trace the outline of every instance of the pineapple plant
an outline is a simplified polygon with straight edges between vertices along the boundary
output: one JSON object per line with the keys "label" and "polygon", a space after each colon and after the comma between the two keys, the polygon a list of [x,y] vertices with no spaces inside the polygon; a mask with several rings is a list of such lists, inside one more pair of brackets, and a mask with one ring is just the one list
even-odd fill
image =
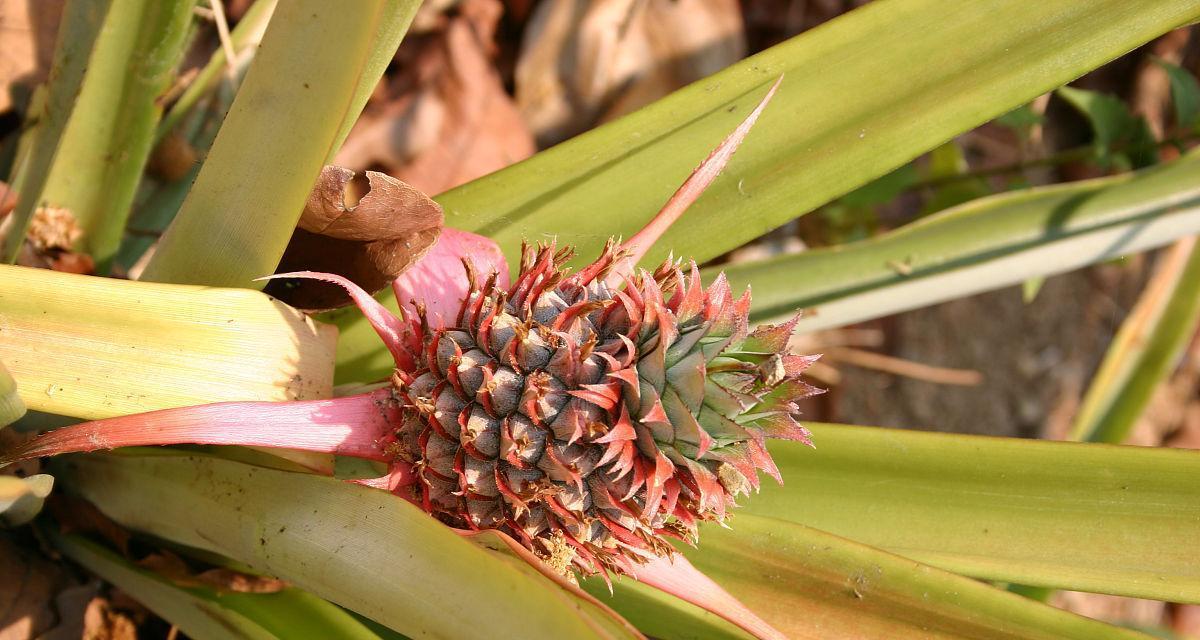
{"label": "pineapple plant", "polygon": [[[165,236],[127,281],[0,267],[0,376],[9,422],[27,405],[36,412],[16,424],[39,431],[46,412],[84,421],[3,449],[3,462],[78,451],[46,462],[57,492],[82,497],[147,544],[166,543],[197,561],[286,579],[279,594],[213,593],[164,579],[85,532],[61,532],[48,514],[33,522],[46,543],[137,597],[194,637],[221,637],[236,628],[253,637],[623,637],[1136,638],[1138,632],[1075,616],[1004,590],[1008,584],[1086,591],[1200,603],[1200,585],[1186,547],[1195,537],[1197,458],[1185,451],[978,438],[797,422],[796,400],[815,391],[799,379],[813,357],[788,352],[789,337],[1156,247],[1197,232],[1194,152],[1138,173],[983,198],[870,241],[729,266],[727,278],[669,255],[705,262],[1200,15],[1197,3],[1117,0],[1055,3],[992,1],[957,12],[931,0],[881,0],[508,169],[436,196],[448,224],[436,245],[375,298],[338,274],[275,274],[315,179],[337,151],[418,8],[407,0],[366,0],[352,10],[319,0],[260,1],[179,102],[162,114],[163,64],[146,84],[103,82],[139,57],[179,55],[193,3],[70,2],[60,62],[17,156],[18,206],[7,219],[3,258],[13,260],[34,209],[78,174],[119,176],[121,185],[75,208],[90,230],[75,248],[94,253],[101,271],[145,251],[142,237],[117,250],[112,239],[156,216]],[[360,309],[310,317],[251,288],[263,278],[319,278],[341,286]],[[133,197],[153,141],[179,129],[205,154],[184,179]],[[716,179],[747,127],[739,127],[642,232],[634,234],[702,154],[786,71],[787,78],[744,152]],[[1152,350],[1171,353],[1194,313],[1196,258],[1184,261]],[[88,110],[98,94],[135,123],[133,140],[67,125],[72,108]],[[2,484],[24,520],[36,513],[50,474]],[[114,47],[99,27],[117,22],[141,35],[133,49]],[[278,456],[235,447],[145,449],[135,445],[263,446]],[[1159,359],[1133,369],[1155,379]],[[215,110],[187,126],[196,104]]]}

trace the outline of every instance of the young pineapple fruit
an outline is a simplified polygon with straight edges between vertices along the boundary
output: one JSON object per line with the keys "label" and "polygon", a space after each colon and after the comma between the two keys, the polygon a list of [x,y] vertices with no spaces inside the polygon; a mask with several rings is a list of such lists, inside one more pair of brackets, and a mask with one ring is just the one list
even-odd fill
{"label": "young pineapple fruit", "polygon": [[638,563],[672,552],[664,536],[694,541],[699,520],[722,520],[737,496],[758,487],[758,469],[780,478],[763,442],[766,437],[808,441],[809,433],[796,422],[796,399],[818,392],[798,377],[815,358],[784,354],[794,322],[748,330],[749,292],[735,301],[723,274],[705,291],[694,263],[687,275],[670,261],[651,274],[642,270],[617,288],[606,283],[608,273],[623,256],[610,242],[598,261],[572,275],[564,266],[571,251],[524,246],[519,276],[508,290],[498,289],[494,275],[481,285],[471,273],[471,287],[455,322],[435,331],[421,318],[409,340],[417,367],[394,375],[404,417],[388,449],[417,470],[411,497],[446,523],[459,528],[502,530],[554,565],[590,573],[611,570],[626,574]]}

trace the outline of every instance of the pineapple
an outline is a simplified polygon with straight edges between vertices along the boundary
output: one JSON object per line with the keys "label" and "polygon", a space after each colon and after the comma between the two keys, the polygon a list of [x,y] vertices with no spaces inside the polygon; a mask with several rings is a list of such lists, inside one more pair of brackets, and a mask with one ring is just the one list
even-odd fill
{"label": "pineapple", "polygon": [[481,284],[465,259],[470,285],[455,322],[433,329],[419,310],[406,340],[413,366],[398,368],[393,379],[402,417],[384,449],[416,472],[408,497],[451,526],[467,529],[499,529],[553,565],[586,573],[631,573],[637,564],[672,553],[665,536],[695,542],[698,521],[722,521],[737,496],[758,488],[758,469],[780,479],[763,442],[767,436],[809,442],[809,433],[795,421],[797,399],[817,392],[798,377],[815,358],[783,353],[795,321],[748,331],[749,292],[735,300],[723,275],[704,291],[694,262],[687,274],[671,260],[655,271],[614,278],[614,267],[626,257],[611,241],[597,261],[573,275],[564,265],[572,253],[553,246],[523,247],[519,273],[510,288],[497,287],[495,273]]}

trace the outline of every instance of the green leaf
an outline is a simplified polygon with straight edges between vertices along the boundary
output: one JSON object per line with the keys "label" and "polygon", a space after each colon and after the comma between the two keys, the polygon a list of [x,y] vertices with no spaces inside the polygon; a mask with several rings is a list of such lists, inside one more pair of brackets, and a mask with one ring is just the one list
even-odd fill
{"label": "green leaf", "polygon": [[27,139],[31,146],[20,155],[11,185],[20,199],[8,219],[9,226],[0,248],[0,263],[15,262],[33,213],[42,203],[41,196],[78,97],[93,47],[110,8],[111,0],[69,0],[65,5],[59,28],[47,91],[40,100],[35,96],[27,121],[33,128]]}
{"label": "green leaf", "polygon": [[1056,93],[1085,116],[1092,128],[1099,161],[1106,166],[1127,155],[1135,167],[1149,166],[1157,160],[1155,142],[1144,119],[1134,116],[1124,102],[1114,96],[1070,87],[1061,87]]}
{"label": "green leaf", "polygon": [[1200,253],[1193,238],[1181,241],[1161,258],[1164,262],[1119,330],[1088,390],[1073,423],[1071,437],[1077,440],[1120,443],[1129,435],[1159,385],[1170,373],[1187,343],[1195,333],[1200,316]]}
{"label": "green leaf", "polygon": [[532,566],[473,544],[403,499],[386,492],[320,476],[267,469],[211,457],[150,450],[126,450],[130,453],[62,457],[51,462],[57,477],[121,525],[234,559],[261,573],[273,575],[412,637],[505,637],[622,638],[636,635],[621,619],[541,576]]}
{"label": "green leaf", "polygon": [[920,175],[915,166],[910,163],[902,166],[848,193],[837,201],[843,204],[855,207],[873,206],[888,203],[910,188],[920,179]]}
{"label": "green leaf", "polygon": [[928,215],[987,195],[992,191],[982,178],[962,176],[969,168],[963,151],[954,139],[932,150],[930,154],[929,172],[928,179],[943,182],[932,189],[932,194],[921,209],[921,215]]}
{"label": "green leaf", "polygon": [[741,600],[751,604],[766,620],[790,638],[930,639],[1085,639],[1089,640],[1146,638],[1140,634],[1083,618],[990,586],[785,520],[738,513],[729,522],[729,529],[707,524],[702,527],[699,548],[683,550],[690,561]]}
{"label": "green leaf", "polygon": [[154,141],[154,135],[162,110],[159,98],[170,86],[184,50],[193,17],[194,0],[114,0],[90,59],[78,101],[67,126],[40,200],[51,206],[69,209],[83,230],[80,249],[94,257],[99,274],[106,272],[121,240],[134,197]]}
{"label": "green leaf", "polygon": [[1164,60],[1155,58],[1156,62],[1163,68],[1168,75],[1171,87],[1171,93],[1174,109],[1176,127],[1185,130],[1194,130],[1200,126],[1200,83],[1190,72]]}
{"label": "green leaf", "polygon": [[806,424],[814,433],[815,450],[788,442],[772,442],[770,447],[787,485],[764,484],[762,492],[746,500],[741,512],[780,518],[820,529],[950,571],[988,580],[1183,602],[1200,602],[1200,565],[1195,562],[1195,542],[1200,534],[1200,453],[1195,451],[983,437],[849,426]]}
{"label": "green leaf", "polygon": [[[226,59],[225,47],[217,47],[213,52],[207,64],[199,71],[162,119],[155,133],[155,142],[160,141],[169,133],[176,128],[205,95],[213,91],[230,71],[230,62]],[[230,42],[239,66],[246,57],[254,55],[254,51],[261,42],[263,34],[275,9],[277,0],[257,0],[250,7],[230,32]]]}
{"label": "green leaf", "polygon": [[1027,103],[997,118],[994,122],[1018,131],[1024,135],[1033,127],[1044,122],[1044,116],[1033,109],[1032,103]]}
{"label": "green leaf", "polygon": [[[881,236],[853,244],[727,266],[724,270],[736,290],[753,285],[754,319],[761,320],[791,315],[798,309],[813,309],[797,326],[803,332],[853,323],[1021,282],[1029,278],[1054,274],[1157,246],[1200,231],[1200,186],[1194,177],[1200,169],[1200,153],[1193,152],[1175,161],[1139,173],[994,195],[934,215]],[[715,277],[715,269],[706,271],[707,278]]]}
{"label": "green leaf", "polygon": [[16,383],[2,361],[0,364],[0,430],[21,418],[26,413],[26,407],[17,391]]}
{"label": "green leaf", "polygon": [[365,102],[364,85],[374,86],[382,72],[381,54],[389,60],[419,4],[414,0],[363,0],[350,4],[317,0],[280,0],[238,95],[189,194],[144,271],[142,279],[166,282],[189,282],[215,286],[254,287],[253,278],[272,274],[287,244],[317,176],[344,134],[345,120],[355,118]]}
{"label": "green leaf", "polygon": [[100,544],[80,535],[65,535],[48,529],[46,534],[57,549],[65,555],[123,591],[195,640],[223,640],[230,637],[266,640],[300,638],[344,638],[348,640],[377,640],[381,638],[351,614],[332,604],[292,587],[273,593],[218,592],[206,587],[180,587],[152,571],[139,567]]}
{"label": "green leaf", "polygon": [[[538,241],[556,237],[560,243],[576,245],[581,260],[594,258],[609,236],[630,236],[656,212],[699,161],[734,128],[780,74],[786,74],[778,93],[724,173],[646,256],[647,265],[671,253],[704,262],[891,171],[950,138],[1001,115],[1179,25],[1200,18],[1200,0],[1163,3],[1156,0],[978,0],[949,11],[943,0],[895,0],[870,4],[736,64],[636,112],[540,153],[528,160],[438,196],[449,225],[493,236],[511,259],[523,240]],[[389,371],[387,353],[357,314],[341,314],[338,382],[371,379]],[[394,308],[391,293],[380,295]]]}

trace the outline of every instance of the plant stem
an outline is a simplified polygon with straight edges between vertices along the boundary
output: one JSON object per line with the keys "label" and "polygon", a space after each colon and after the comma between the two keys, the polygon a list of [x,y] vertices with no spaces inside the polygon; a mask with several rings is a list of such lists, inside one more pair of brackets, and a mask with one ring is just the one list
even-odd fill
{"label": "plant stem", "polygon": [[31,110],[26,123],[35,130],[30,133],[32,148],[18,162],[12,186],[18,195],[18,204],[6,221],[7,231],[0,246],[0,263],[14,263],[34,212],[42,200],[41,196],[70,117],[75,106],[94,44],[109,11],[110,0],[69,0],[64,9],[46,93],[40,105]]}
{"label": "plant stem", "polygon": [[163,110],[158,99],[170,85],[191,30],[195,0],[115,0],[89,62],[86,77],[41,197],[50,206],[68,208],[83,231],[79,248],[93,256],[98,273],[106,273],[121,240],[138,185],[154,141],[154,131]]}

